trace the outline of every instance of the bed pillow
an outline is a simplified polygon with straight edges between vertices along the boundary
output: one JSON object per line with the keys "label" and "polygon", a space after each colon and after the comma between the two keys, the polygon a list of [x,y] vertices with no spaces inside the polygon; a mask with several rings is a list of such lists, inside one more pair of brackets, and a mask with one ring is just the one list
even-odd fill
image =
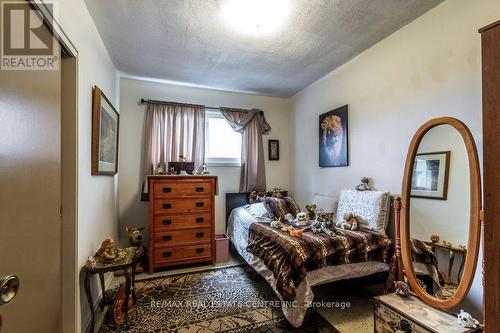
{"label": "bed pillow", "polygon": [[329,212],[336,212],[338,204],[338,196],[330,196],[318,194],[315,194],[313,203],[316,204],[316,208],[317,210],[321,210]]}
{"label": "bed pillow", "polygon": [[275,219],[281,219],[281,221],[285,221],[285,215],[289,213],[295,217],[300,211],[299,207],[292,197],[287,197],[280,198],[276,197],[267,197],[264,201],[264,205],[268,212],[271,217]]}
{"label": "bed pillow", "polygon": [[341,191],[337,211],[337,217],[341,218],[347,213],[351,213],[355,215],[361,227],[373,230],[385,232],[389,211],[389,193],[380,191],[359,191],[347,189]]}

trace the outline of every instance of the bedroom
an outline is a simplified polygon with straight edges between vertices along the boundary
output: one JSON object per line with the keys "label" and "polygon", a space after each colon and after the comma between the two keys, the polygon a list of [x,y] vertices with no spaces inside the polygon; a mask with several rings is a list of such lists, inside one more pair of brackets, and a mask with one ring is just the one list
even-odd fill
{"label": "bedroom", "polygon": [[[146,2],[75,0],[49,3],[34,1],[28,9],[37,8],[63,50],[58,71],[0,70],[2,125],[2,173],[0,274],[18,275],[0,280],[14,290],[20,286],[16,297],[0,307],[0,332],[90,332],[93,312],[95,332],[130,331],[280,331],[293,331],[358,332],[375,331],[373,298],[385,294],[390,269],[396,267],[400,278],[405,278],[421,309],[440,309],[454,321],[462,308],[495,333],[498,319],[498,224],[484,224],[479,243],[480,207],[492,222],[499,214],[493,204],[500,195],[494,170],[499,147],[495,134],[498,86],[490,86],[487,80],[498,83],[498,52],[486,59],[489,35],[495,28],[478,31],[500,19],[500,3],[494,0],[398,1],[150,1]],[[367,233],[371,235],[376,256],[387,250],[388,259],[349,258],[329,256],[324,268],[322,253],[309,252],[307,264],[290,270],[298,288],[286,288],[286,270],[274,270],[269,245],[287,249],[288,243],[336,239],[347,234],[364,236],[353,244],[366,242]],[[334,212],[336,222],[350,212],[359,222],[359,231],[330,226],[334,234],[301,230],[312,226],[301,225],[282,231],[291,224],[245,223],[244,214],[254,222],[271,211],[283,222],[281,191],[246,210],[253,189],[272,191],[278,187],[297,202],[299,209],[290,201],[283,207],[294,216],[308,204],[316,204],[315,221],[321,210]],[[119,248],[128,248],[132,237],[145,247],[144,272],[137,274],[130,312],[112,304],[130,296],[124,279],[106,271],[100,280],[88,258],[93,257],[109,236]],[[407,261],[410,237],[424,241],[438,274],[416,275],[427,287],[418,289]],[[414,147],[415,160],[407,161],[413,137],[424,123],[440,117],[456,118],[461,122],[435,123]],[[303,308],[277,301],[299,294],[314,303],[307,315]],[[412,183],[409,165],[428,166],[438,162],[443,168],[424,170],[424,176]],[[59,112],[60,120],[50,117],[26,123],[27,116],[50,108]],[[371,199],[372,220],[356,205],[344,208],[353,197],[356,203]],[[419,197],[418,187],[430,186],[441,200]],[[395,233],[397,197],[402,197],[400,232]],[[453,303],[439,304],[436,297],[451,290]],[[175,206],[190,201],[193,196],[197,214]],[[369,191],[355,191],[362,177],[368,177]],[[97,134],[112,139],[101,152]],[[187,171],[195,170],[198,175],[149,175]],[[26,117],[11,117],[9,110],[25,109]],[[266,232],[282,234],[287,241],[280,244]],[[397,234],[403,254],[394,261]],[[13,257],[7,250],[22,245],[25,249]],[[399,309],[410,323],[422,321]],[[479,165],[470,165],[476,145]],[[232,288],[206,292],[215,284]],[[109,293],[102,308],[102,284]],[[16,130],[32,139],[17,141]],[[238,133],[243,114],[249,124]],[[34,208],[21,204],[29,194]],[[254,301],[249,307],[227,301]],[[86,293],[86,271],[81,268],[91,264]],[[193,288],[182,288],[185,281],[193,281]],[[45,133],[61,132],[61,137],[48,137]]]}

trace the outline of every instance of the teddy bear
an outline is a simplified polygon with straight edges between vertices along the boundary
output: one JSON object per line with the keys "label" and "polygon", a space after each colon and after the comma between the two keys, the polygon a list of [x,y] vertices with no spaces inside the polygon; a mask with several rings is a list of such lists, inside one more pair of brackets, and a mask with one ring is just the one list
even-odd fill
{"label": "teddy bear", "polygon": [[342,220],[338,220],[336,224],[337,228],[340,228],[353,231],[358,230],[359,226],[359,223],[355,215],[351,213],[345,213]]}
{"label": "teddy bear", "polygon": [[315,220],[316,216],[316,208],[317,208],[316,204],[307,204],[305,206],[307,217],[310,220]]}

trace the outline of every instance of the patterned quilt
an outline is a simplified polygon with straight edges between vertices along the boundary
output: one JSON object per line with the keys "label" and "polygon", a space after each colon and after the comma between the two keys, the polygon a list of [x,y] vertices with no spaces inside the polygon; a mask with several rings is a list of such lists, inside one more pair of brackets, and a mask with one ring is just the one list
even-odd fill
{"label": "patterned quilt", "polygon": [[277,280],[276,288],[285,301],[295,301],[295,288],[305,279],[307,272],[327,266],[361,262],[366,261],[378,261],[387,262],[390,240],[385,234],[367,229],[363,229],[355,231],[343,230],[338,229],[335,236],[331,237],[323,233],[314,234],[310,231],[302,233],[301,237],[293,237],[288,233],[272,227],[267,222],[251,223],[249,234],[247,251],[261,259]]}

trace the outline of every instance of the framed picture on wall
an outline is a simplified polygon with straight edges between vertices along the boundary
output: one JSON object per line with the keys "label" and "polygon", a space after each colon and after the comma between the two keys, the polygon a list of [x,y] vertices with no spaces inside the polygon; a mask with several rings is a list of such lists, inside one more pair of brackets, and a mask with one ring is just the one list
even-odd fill
{"label": "framed picture on wall", "polygon": [[444,151],[442,152],[422,153],[416,155],[413,169],[411,185],[411,197],[434,199],[447,200],[448,184],[449,179],[450,159],[451,151]]}
{"label": "framed picture on wall", "polygon": [[323,114],[319,115],[319,167],[331,167],[348,166],[349,161],[348,157],[348,105],[343,106]]}
{"label": "framed picture on wall", "polygon": [[279,160],[279,140],[268,140],[268,154],[269,160]]}
{"label": "framed picture on wall", "polygon": [[109,100],[97,86],[93,87],[92,130],[91,175],[115,175],[118,170],[118,150],[119,128],[119,114]]}

